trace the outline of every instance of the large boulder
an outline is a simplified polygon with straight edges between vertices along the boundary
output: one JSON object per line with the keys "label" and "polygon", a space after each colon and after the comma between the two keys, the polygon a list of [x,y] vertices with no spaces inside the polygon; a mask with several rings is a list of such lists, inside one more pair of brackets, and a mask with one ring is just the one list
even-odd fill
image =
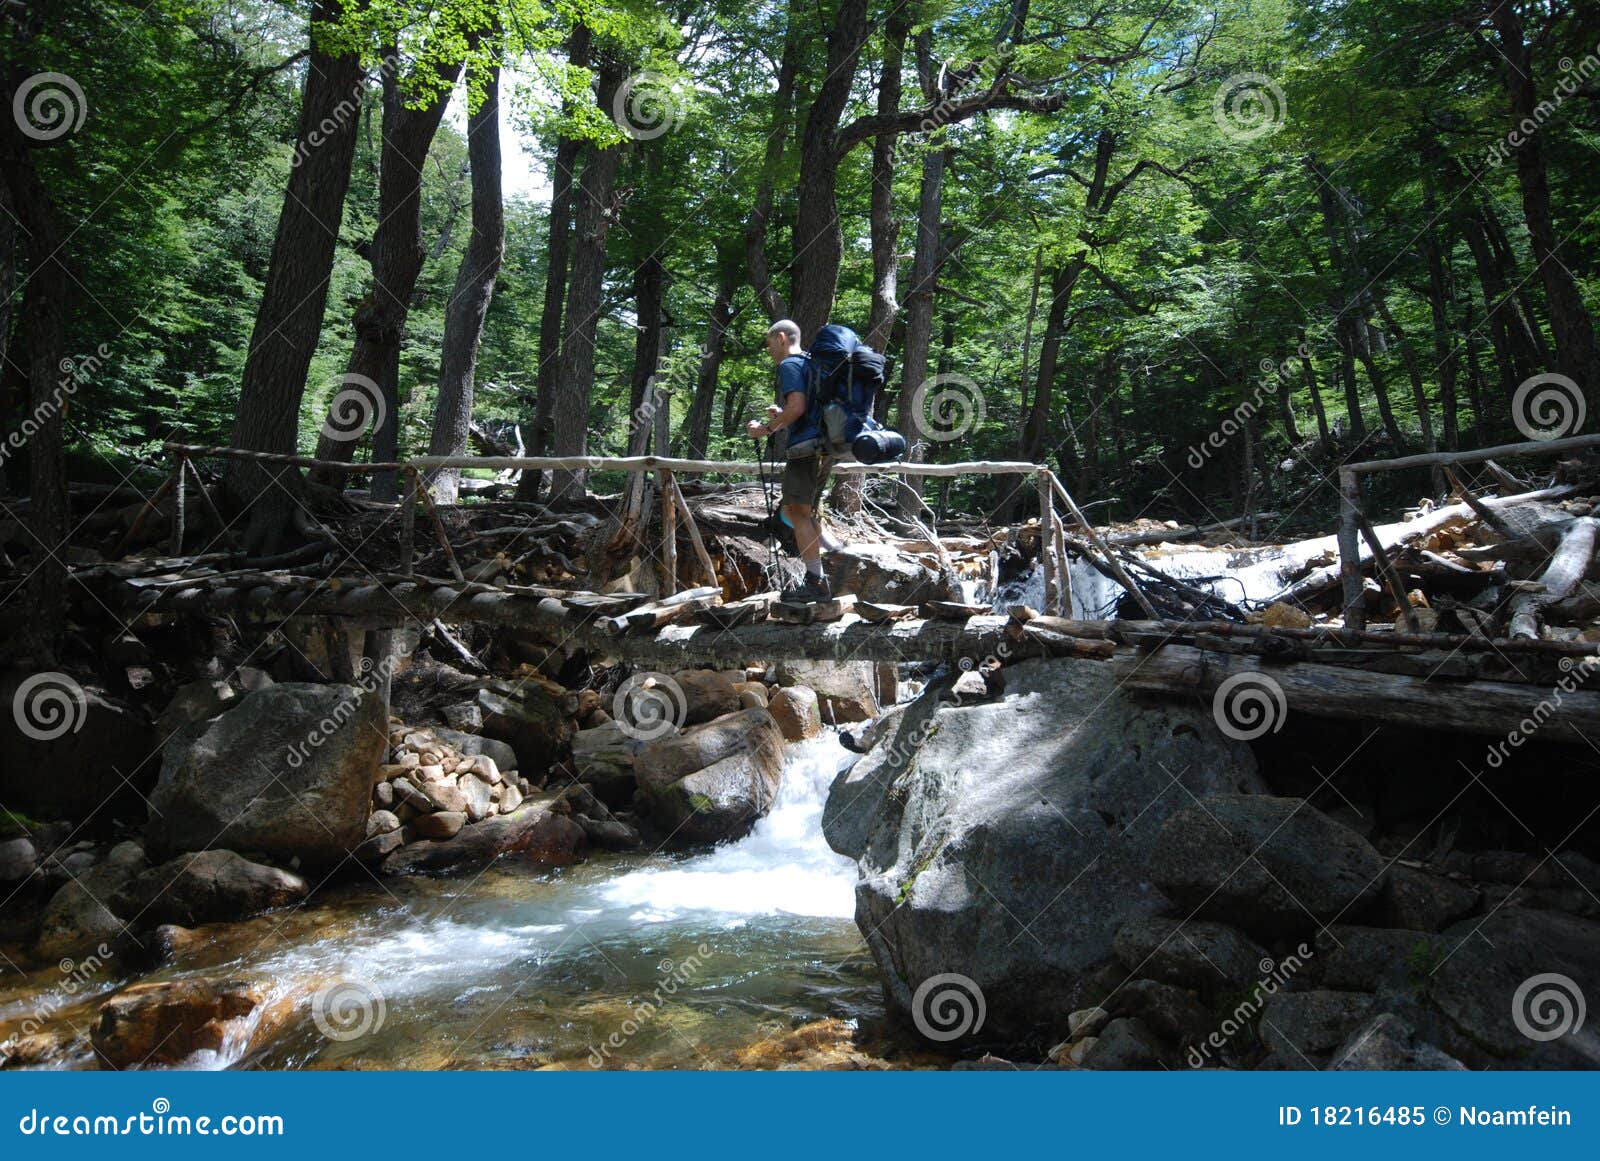
{"label": "large boulder", "polygon": [[833,592],[854,594],[862,601],[895,604],[919,604],[927,600],[944,599],[950,595],[939,571],[923,563],[917,558],[886,544],[857,544],[828,554],[827,565]]}
{"label": "large boulder", "polygon": [[706,669],[683,670],[671,675],[671,679],[683,696],[684,719],[676,723],[681,726],[703,723],[741,708],[739,686],[746,682],[745,671],[723,671]]}
{"label": "large boulder", "polygon": [[592,788],[595,795],[609,806],[624,807],[631,801],[637,789],[635,762],[637,752],[646,743],[614,719],[593,728],[577,731],[572,740],[573,764],[579,780]]}
{"label": "large boulder", "polygon": [[1325,816],[1302,799],[1226,793],[1204,803],[1187,803],[1165,824],[1152,852],[1151,877],[1167,896],[1202,915],[1237,923],[1256,934],[1269,935],[1313,929],[1337,919],[1353,921],[1384,891],[1387,861],[1359,834]]}
{"label": "large boulder", "polygon": [[781,781],[783,762],[783,738],[769,711],[756,708],[733,713],[644,746],[636,757],[640,809],[676,843],[712,842],[744,835],[771,809]]}
{"label": "large boulder", "polygon": [[544,683],[530,681],[520,688],[518,698],[513,698],[486,688],[478,692],[477,703],[483,719],[482,735],[506,743],[515,752],[516,760],[512,767],[533,778],[541,777],[564,754],[571,741],[574,729],[564,697],[557,695]]}
{"label": "large boulder", "polygon": [[1028,661],[1007,668],[1007,694],[1001,701],[957,706],[935,685],[908,705],[866,758],[834,782],[823,830],[833,848],[859,857],[856,920],[883,972],[892,1007],[909,1014],[919,985],[943,973],[960,973],[978,986],[986,1001],[985,1041],[1037,1034],[1040,1011],[1074,1011],[1081,983],[1112,958],[1114,935],[1131,919],[1160,912],[1170,905],[1149,879],[1148,862],[1163,823],[1193,797],[1264,791],[1248,747],[1223,737],[1207,712],[1184,705],[1138,705],[1122,693],[1105,667],[1070,661]]}
{"label": "large boulder", "polygon": [[1375,1016],[1349,1036],[1345,1043],[1333,1051],[1328,1068],[1339,1071],[1373,1070],[1378,1071],[1457,1071],[1466,1069],[1460,1061],[1418,1037],[1414,1028],[1392,1013],[1384,1012]]}
{"label": "large boulder", "polygon": [[503,854],[521,853],[534,860],[553,866],[576,862],[586,842],[583,830],[573,819],[552,811],[550,798],[525,802],[512,812],[459,828],[453,836],[410,842],[387,856],[380,866],[385,874],[403,874],[467,864],[485,863]]}
{"label": "large boulder", "polygon": [[44,960],[84,951],[115,940],[127,931],[134,916],[126,911],[114,912],[111,903],[127,881],[145,870],[148,865],[143,850],[137,842],[118,843],[94,868],[63,884],[46,904],[34,945],[34,954]]}
{"label": "large boulder", "polygon": [[823,722],[827,724],[843,724],[867,720],[876,716],[880,708],[874,693],[875,676],[873,663],[788,660],[779,663],[777,674],[779,686],[806,686],[815,692]]}
{"label": "large boulder", "polygon": [[786,741],[797,742],[820,735],[822,727],[818,695],[808,687],[800,685],[781,688],[771,696],[768,707]]}
{"label": "large boulder", "polygon": [[164,856],[219,847],[262,852],[285,861],[297,857],[314,866],[339,862],[363,841],[373,785],[387,747],[387,719],[382,699],[352,685],[285,683],[246,696],[239,705],[213,720],[180,730],[166,745],[160,778],[151,796],[151,814],[147,831],[153,853]]}
{"label": "large boulder", "polygon": [[158,734],[144,711],[81,685],[64,673],[11,673],[0,675],[0,801],[8,809],[39,818],[77,818],[93,811],[102,820],[137,814],[144,809],[143,799],[156,779],[157,764],[149,760],[165,735]]}
{"label": "large boulder", "polygon": [[104,1068],[123,1069],[179,1065],[200,1052],[218,1054],[231,1047],[241,1057],[285,1027],[307,995],[308,985],[276,987],[262,980],[189,978],[131,984],[102,1003],[91,1036],[99,1065]]}
{"label": "large boulder", "polygon": [[169,923],[185,926],[244,917],[299,901],[308,894],[308,884],[298,876],[280,869],[252,862],[231,851],[218,849],[183,855],[148,870],[125,883],[111,899],[112,909],[143,927]]}

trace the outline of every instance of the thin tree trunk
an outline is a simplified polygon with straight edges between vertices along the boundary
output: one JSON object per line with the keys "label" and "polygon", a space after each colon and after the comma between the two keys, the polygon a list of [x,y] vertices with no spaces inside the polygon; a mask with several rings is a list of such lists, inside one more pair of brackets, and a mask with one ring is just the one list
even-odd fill
{"label": "thin tree trunk", "polygon": [[[554,390],[552,453],[557,456],[584,455],[587,445],[591,396],[595,372],[595,343],[600,313],[615,180],[622,154],[621,144],[598,148],[590,144],[579,181],[558,378]],[[601,67],[598,94],[600,108],[609,110],[626,72],[620,61],[608,60]],[[582,496],[586,484],[583,471],[552,472],[550,499]]]}
{"label": "thin tree trunk", "polygon": [[[1515,151],[1516,168],[1521,188],[1523,212],[1536,271],[1544,288],[1554,342],[1557,369],[1574,380],[1587,397],[1591,413],[1600,401],[1600,348],[1597,344],[1593,319],[1586,308],[1576,280],[1558,253],[1561,246],[1552,217],[1548,172],[1542,136],[1537,132],[1527,135]],[[1522,17],[1515,4],[1507,0],[1494,6],[1490,17],[1499,36],[1512,125],[1535,118],[1541,97],[1535,80],[1532,54],[1527,43]]]}
{"label": "thin tree trunk", "polygon": [[[886,350],[900,309],[897,292],[899,223],[895,210],[893,187],[898,135],[884,134],[873,139],[871,179],[870,219],[873,274],[873,296],[866,341],[880,352]],[[883,64],[877,97],[877,109],[880,114],[891,115],[899,111],[903,88],[902,71],[905,41],[909,33],[912,14],[908,5],[903,4],[893,8],[886,26]]]}
{"label": "thin tree trunk", "polygon": [[[661,260],[652,252],[644,257],[634,271],[633,286],[636,308],[635,350],[630,387],[630,412],[628,426],[630,447],[640,431],[651,427],[653,419],[644,406],[646,391],[657,373],[668,340],[664,314],[667,273]],[[675,385],[668,383],[664,385],[669,393]],[[656,454],[666,454],[666,449],[656,448]]]}
{"label": "thin tree trunk", "polygon": [[857,63],[867,36],[867,0],[840,0],[827,40],[826,66],[805,120],[801,141],[791,305],[792,313],[806,343],[825,324],[832,309],[843,250],[843,238],[837,205],[837,173],[840,161],[838,128],[851,91]]}
{"label": "thin tree trunk", "polygon": [[[552,164],[552,190],[548,224],[547,263],[537,354],[534,419],[523,440],[531,456],[547,455],[553,428],[553,413],[559,364],[566,288],[571,254],[573,201],[576,192],[575,171],[583,143],[578,139],[562,135],[558,140]],[[590,59],[591,33],[585,25],[578,24],[568,38],[568,60],[574,67],[587,67]],[[518,499],[530,502],[538,500],[543,473],[524,470],[518,481]]]}
{"label": "thin tree trunk", "polygon": [[[1425,452],[1432,453],[1439,449],[1420,362],[1405,332],[1389,309],[1384,295],[1376,290],[1373,295],[1374,304],[1387,330],[1393,335],[1410,383],[1414,408],[1417,415]],[[1431,471],[1435,494],[1443,494],[1445,487],[1445,481],[1442,469],[1436,467]]]}
{"label": "thin tree trunk", "polygon": [[[1439,378],[1439,393],[1444,442],[1448,451],[1459,448],[1459,427],[1457,392],[1458,364],[1452,335],[1451,304],[1453,300],[1453,281],[1435,228],[1431,225],[1425,229],[1422,242],[1429,275],[1429,299],[1435,361]],[[1436,221],[1438,215],[1431,182],[1425,184],[1423,211],[1425,220],[1431,223]]]}
{"label": "thin tree trunk", "polygon": [[[232,440],[236,448],[288,454],[296,450],[300,407],[309,367],[320,339],[331,272],[356,143],[365,77],[354,51],[335,54],[322,27],[341,16],[345,0],[316,0],[312,7],[311,47],[296,139],[297,145],[244,369]],[[245,462],[230,462],[224,477],[232,500],[252,507],[245,548],[255,554],[270,554],[285,542],[295,508],[290,489],[299,482],[293,472]]]}
{"label": "thin tree trunk", "polygon": [[[75,382],[62,374],[69,279],[64,248],[66,241],[58,226],[56,213],[35,166],[29,142],[9,116],[0,120],[0,166],[13,210],[26,237],[28,272],[21,318],[27,337],[28,400],[35,426],[27,444],[29,467],[29,551],[36,562],[26,587],[26,654],[41,665],[53,664],[65,624],[67,573],[63,552],[68,536],[69,504],[63,459],[63,410]],[[29,72],[25,67],[13,66],[6,77],[6,108]]]}
{"label": "thin tree trunk", "polygon": [[[439,66],[437,95],[420,109],[408,105],[408,83],[387,66],[383,80],[383,115],[377,226],[370,244],[371,290],[354,315],[354,342],[342,387],[376,384],[382,403],[359,429],[347,430],[336,407],[330,411],[319,437],[316,454],[319,459],[349,462],[370,425],[374,461],[393,462],[398,458],[400,356],[408,313],[426,255],[421,229],[421,185],[428,152],[442,120],[461,64]],[[375,499],[392,500],[396,495],[394,473],[384,473],[372,479],[372,493]],[[331,486],[343,486],[344,473],[331,472],[312,478]],[[386,61],[398,61],[398,48],[392,43],[385,50]]]}
{"label": "thin tree trunk", "polygon": [[789,315],[788,304],[773,282],[767,251],[767,233],[773,210],[774,190],[794,116],[796,83],[803,54],[803,24],[805,11],[801,0],[789,0],[786,11],[784,39],[760,179],[745,233],[745,253],[750,283],[770,322]]}
{"label": "thin tree trunk", "polygon": [[1302,373],[1307,386],[1318,430],[1319,447],[1325,456],[1332,456],[1334,449],[1325,408],[1316,372],[1308,352],[1305,331],[1301,329],[1299,347]]}
{"label": "thin tree trunk", "polygon": [[[476,363],[484,324],[504,255],[504,221],[501,153],[499,131],[499,64],[493,62],[484,68],[483,98],[479,107],[468,114],[468,148],[472,190],[471,234],[457,272],[454,290],[446,311],[439,387],[429,451],[434,455],[465,455],[473,407]],[[457,497],[459,472],[450,470],[439,473],[432,484],[441,503],[454,503]]]}
{"label": "thin tree trunk", "polygon": [[742,272],[735,263],[725,261],[713,303],[698,369],[695,392],[685,423],[685,456],[694,459],[706,459],[712,417],[721,364],[724,357],[727,333],[732,319],[732,299],[742,278]]}

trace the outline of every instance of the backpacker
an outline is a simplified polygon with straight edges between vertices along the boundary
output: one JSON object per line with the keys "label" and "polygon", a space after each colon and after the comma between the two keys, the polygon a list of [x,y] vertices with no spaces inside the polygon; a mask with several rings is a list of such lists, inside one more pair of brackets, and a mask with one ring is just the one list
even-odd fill
{"label": "backpacker", "polygon": [[[836,459],[860,458],[862,462],[874,463],[904,455],[904,441],[896,433],[886,432],[874,417],[875,400],[886,379],[886,358],[863,343],[852,329],[831,323],[819,330],[806,356],[807,411],[788,442],[787,458],[798,459],[821,453]],[[858,440],[858,436],[881,431],[889,438]]]}

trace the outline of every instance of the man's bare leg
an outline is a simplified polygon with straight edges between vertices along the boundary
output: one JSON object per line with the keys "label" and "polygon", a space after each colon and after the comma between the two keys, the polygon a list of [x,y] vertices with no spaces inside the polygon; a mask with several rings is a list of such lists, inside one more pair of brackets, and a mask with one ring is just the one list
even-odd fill
{"label": "man's bare leg", "polygon": [[810,505],[792,505],[783,506],[783,512],[792,526],[800,553],[810,572],[817,571],[810,566],[820,565],[822,542],[822,531],[813,514],[814,510]]}

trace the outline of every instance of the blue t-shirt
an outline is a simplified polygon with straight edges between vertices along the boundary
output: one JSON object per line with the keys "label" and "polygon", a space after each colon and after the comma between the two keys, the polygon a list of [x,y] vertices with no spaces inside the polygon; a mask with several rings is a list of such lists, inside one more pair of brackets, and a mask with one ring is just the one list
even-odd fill
{"label": "blue t-shirt", "polygon": [[[789,394],[807,391],[807,359],[801,355],[789,355],[778,365],[778,392],[781,400],[786,401]],[[786,443],[791,445],[799,441],[814,438],[816,434],[813,418],[809,412],[795,422],[789,431]]]}

